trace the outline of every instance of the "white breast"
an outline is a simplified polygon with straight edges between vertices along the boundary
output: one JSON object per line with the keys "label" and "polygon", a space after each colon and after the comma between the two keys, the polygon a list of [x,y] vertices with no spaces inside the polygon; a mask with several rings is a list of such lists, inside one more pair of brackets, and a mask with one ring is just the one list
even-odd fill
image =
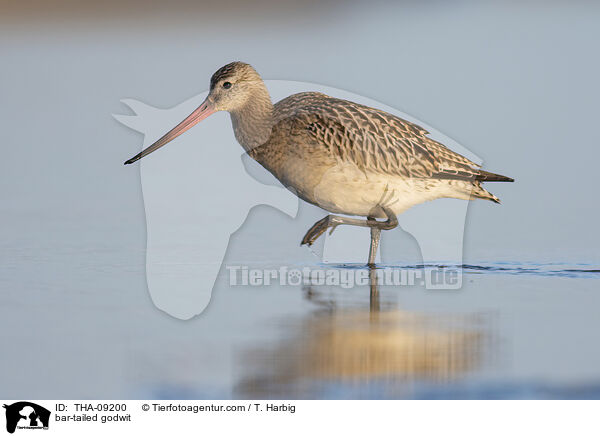
{"label": "white breast", "polygon": [[349,215],[366,216],[373,216],[379,218],[386,217],[382,213],[374,214],[374,210],[379,205],[384,206],[392,210],[395,214],[399,214],[411,207],[424,202],[439,198],[446,197],[469,199],[469,195],[459,191],[447,181],[428,179],[416,179],[404,178],[397,176],[363,172],[351,163],[340,163],[324,173],[321,180],[314,189],[314,202],[320,207],[331,212]]}

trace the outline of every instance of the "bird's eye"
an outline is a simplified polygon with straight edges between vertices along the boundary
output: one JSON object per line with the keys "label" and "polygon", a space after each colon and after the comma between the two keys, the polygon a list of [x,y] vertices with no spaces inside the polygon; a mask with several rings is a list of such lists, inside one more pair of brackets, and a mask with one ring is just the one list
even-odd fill
{"label": "bird's eye", "polygon": [[230,82],[224,82],[222,86],[226,89],[228,89],[232,87],[232,83]]}

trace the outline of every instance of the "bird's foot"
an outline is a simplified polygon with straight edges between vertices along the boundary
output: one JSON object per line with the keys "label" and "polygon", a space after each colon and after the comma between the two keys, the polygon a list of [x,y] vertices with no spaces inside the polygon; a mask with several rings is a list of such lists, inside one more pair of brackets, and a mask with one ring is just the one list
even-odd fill
{"label": "bird's foot", "polygon": [[388,218],[386,221],[378,221],[371,217],[365,220],[334,215],[329,215],[318,221],[309,229],[302,240],[301,245],[306,245],[310,246],[329,228],[331,229],[329,233],[331,235],[338,225],[351,225],[365,227],[369,227],[373,229],[386,230],[395,228],[398,224],[397,218],[392,212],[385,208],[382,208]]}
{"label": "bird's foot", "polygon": [[318,221],[309,229],[305,235],[302,240],[301,245],[306,245],[311,246],[328,228],[332,228],[329,233],[330,235],[340,223],[335,221],[334,216],[329,215]]}

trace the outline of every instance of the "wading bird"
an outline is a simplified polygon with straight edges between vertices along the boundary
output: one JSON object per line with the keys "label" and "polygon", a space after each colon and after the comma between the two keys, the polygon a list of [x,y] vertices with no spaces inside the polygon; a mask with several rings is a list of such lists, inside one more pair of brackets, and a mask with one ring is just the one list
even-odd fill
{"label": "wading bird", "polygon": [[301,243],[310,245],[329,228],[331,233],[339,224],[369,227],[372,233],[368,264],[373,266],[382,230],[393,229],[398,225],[397,215],[415,205],[438,198],[485,199],[499,203],[499,199],[481,186],[481,182],[513,182],[511,178],[481,170],[478,165],[427,136],[429,132],[415,124],[380,110],[315,92],[297,93],[273,104],[264,82],[252,66],[241,62],[233,62],[221,68],[211,77],[209,94],[203,103],[186,118],[161,138],[125,163],[130,164],[155,151],[217,111],[230,112],[235,137],[248,154],[274,175],[281,183],[302,199],[331,213],[366,217],[366,219],[329,215],[315,223],[307,232]]}

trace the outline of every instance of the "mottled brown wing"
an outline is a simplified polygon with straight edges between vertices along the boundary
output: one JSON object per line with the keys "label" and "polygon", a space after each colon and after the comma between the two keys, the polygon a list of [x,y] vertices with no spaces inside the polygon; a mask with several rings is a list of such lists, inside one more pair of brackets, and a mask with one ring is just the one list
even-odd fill
{"label": "mottled brown wing", "polygon": [[479,172],[477,164],[447,148],[442,144],[426,136],[429,132],[413,123],[379,110],[344,100],[337,99],[316,93],[296,94],[294,103],[295,111],[286,115],[295,118],[295,125],[304,125],[312,137],[335,157],[343,161],[351,161],[362,170],[397,175],[405,177],[428,178],[473,179]]}

